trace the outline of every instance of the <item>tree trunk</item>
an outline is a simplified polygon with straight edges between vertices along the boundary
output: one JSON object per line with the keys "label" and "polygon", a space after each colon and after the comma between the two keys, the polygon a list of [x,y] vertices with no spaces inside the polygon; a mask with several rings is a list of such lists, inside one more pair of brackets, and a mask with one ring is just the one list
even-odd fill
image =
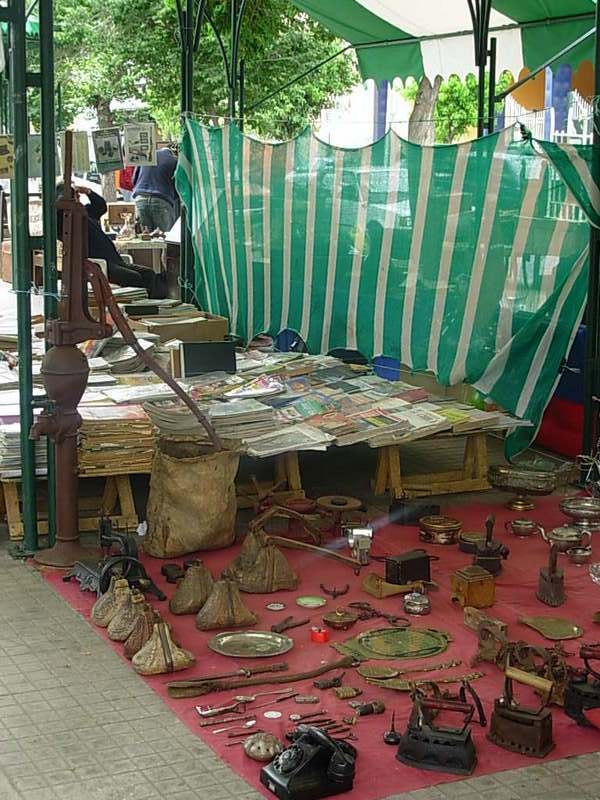
{"label": "tree trunk", "polygon": [[425,75],[421,80],[417,93],[414,106],[409,119],[408,136],[409,141],[422,145],[434,145],[435,136],[434,113],[443,77],[436,75],[433,85]]}
{"label": "tree trunk", "polygon": [[[99,128],[103,128],[114,127],[114,122],[112,112],[110,108],[110,101],[103,99],[98,99],[95,107],[98,119]],[[102,193],[106,202],[113,202],[117,200],[115,177],[114,171],[102,174],[101,179]]]}

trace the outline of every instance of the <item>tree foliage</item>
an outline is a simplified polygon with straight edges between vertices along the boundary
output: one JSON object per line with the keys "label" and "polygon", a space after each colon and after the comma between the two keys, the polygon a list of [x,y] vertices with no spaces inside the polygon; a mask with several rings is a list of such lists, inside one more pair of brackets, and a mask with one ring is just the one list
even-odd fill
{"label": "tree foliage", "polygon": [[[435,127],[435,141],[439,143],[452,143],[457,141],[469,130],[477,127],[477,104],[478,82],[474,75],[470,74],[463,80],[454,74],[441,84],[437,101],[431,120]],[[418,86],[414,81],[408,81],[402,93],[406,99],[414,100],[417,94]],[[508,73],[503,73],[497,82],[496,91],[500,92],[513,82],[512,76]],[[486,108],[490,74],[486,74],[485,90],[486,94]],[[502,103],[498,103],[495,108],[496,112],[502,111]]]}
{"label": "tree foliage", "polygon": [[[56,71],[62,87],[66,121],[84,108],[97,110],[102,124],[110,124],[115,120],[108,112],[109,101],[136,98],[145,102],[151,115],[158,123],[164,134],[176,134],[179,128],[180,84],[180,47],[175,0],[55,0],[56,38]],[[288,0],[248,0],[242,28],[239,53],[245,64],[246,129],[271,138],[282,139],[295,135],[339,94],[344,92],[359,79],[352,59],[346,55],[335,58],[320,69],[253,109],[251,107],[274,89],[341,48],[340,42],[317,23],[302,15]],[[227,115],[227,88],[223,61],[217,38],[209,25],[204,23],[194,67],[194,111],[208,119]],[[229,55],[229,0],[208,0],[211,17]]]}

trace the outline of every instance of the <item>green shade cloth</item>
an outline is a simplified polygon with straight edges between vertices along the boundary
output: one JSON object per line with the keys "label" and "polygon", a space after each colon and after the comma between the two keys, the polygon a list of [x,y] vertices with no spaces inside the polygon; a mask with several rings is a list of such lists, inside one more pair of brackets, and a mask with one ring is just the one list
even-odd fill
{"label": "green shade cloth", "polygon": [[[383,79],[414,77],[418,80],[425,74],[432,80],[437,73],[446,79],[451,73],[463,77],[470,72],[475,73],[473,31],[467,0],[422,0],[414,4],[393,0],[292,0],[298,8],[320,22],[333,33],[352,44],[359,44],[402,39],[407,44],[373,47],[362,47],[356,52],[362,76],[379,82]],[[508,68],[515,78],[524,65],[533,70],[594,27],[595,0],[492,0],[491,35],[496,36],[498,44],[497,67],[499,73]],[[583,59],[593,60],[593,36],[554,64],[569,64],[576,68]]]}
{"label": "green shade cloth", "polygon": [[[33,39],[39,39],[39,25],[38,21],[29,19],[26,23],[26,37]],[[8,23],[0,23],[4,36],[6,36],[8,32]]]}
{"label": "green shade cloth", "polygon": [[[575,198],[545,152],[540,154],[530,142],[514,141],[514,128],[465,144],[425,148],[402,140],[391,131],[370,147],[343,150],[321,142],[308,130],[289,142],[271,145],[244,136],[235,125],[212,129],[187,120],[175,182],[187,212],[195,251],[196,289],[203,308],[230,317],[233,332],[248,340],[262,331],[274,335],[287,327],[299,332],[311,352],[326,352],[337,347],[360,350],[368,359],[381,354],[398,359],[411,370],[432,372],[442,384],[469,383],[516,415],[538,423],[557,380],[559,369],[582,317],[587,287],[588,222]],[[521,429],[510,438],[507,451],[512,455],[529,443],[532,429]]]}

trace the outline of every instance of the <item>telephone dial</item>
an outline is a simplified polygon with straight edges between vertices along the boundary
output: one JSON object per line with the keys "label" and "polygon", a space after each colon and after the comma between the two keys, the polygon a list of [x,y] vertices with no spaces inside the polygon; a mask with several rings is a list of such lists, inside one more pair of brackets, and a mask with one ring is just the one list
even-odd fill
{"label": "telephone dial", "polygon": [[295,741],[269,764],[261,769],[260,782],[281,800],[315,800],[349,791],[353,788],[353,782],[355,771],[356,749],[344,741],[334,739],[318,728],[299,724]]}

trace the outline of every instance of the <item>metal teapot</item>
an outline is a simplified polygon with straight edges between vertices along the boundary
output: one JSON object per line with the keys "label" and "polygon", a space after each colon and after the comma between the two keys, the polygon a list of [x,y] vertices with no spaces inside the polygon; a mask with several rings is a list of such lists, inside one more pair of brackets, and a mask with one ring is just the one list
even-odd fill
{"label": "metal teapot", "polygon": [[557,546],[559,552],[563,553],[571,548],[584,546],[584,540],[587,536],[586,546],[591,545],[591,533],[588,531],[584,531],[574,526],[564,525],[553,529],[549,532],[541,531],[542,537],[548,544]]}
{"label": "metal teapot", "polygon": [[505,527],[506,531],[511,533],[518,538],[525,538],[540,533],[543,537],[544,533],[544,529],[540,524],[532,520],[521,518],[523,519],[515,519],[505,523]]}

